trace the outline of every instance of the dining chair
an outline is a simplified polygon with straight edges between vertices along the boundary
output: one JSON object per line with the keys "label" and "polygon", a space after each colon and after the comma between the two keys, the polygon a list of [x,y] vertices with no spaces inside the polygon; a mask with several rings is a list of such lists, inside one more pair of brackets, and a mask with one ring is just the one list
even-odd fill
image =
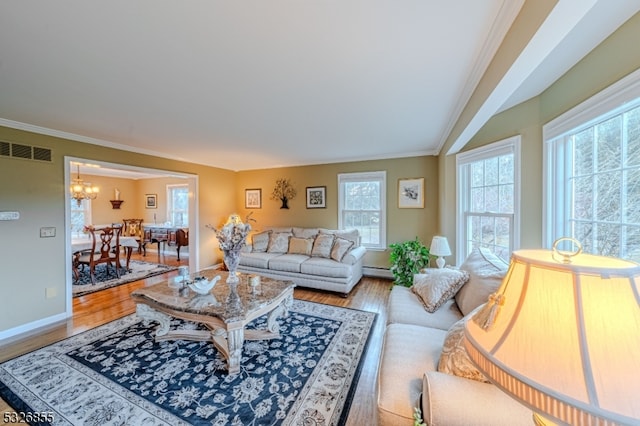
{"label": "dining chair", "polygon": [[138,253],[142,252],[143,229],[142,224],[144,219],[123,219],[123,225],[124,223],[123,232],[122,236],[130,236],[135,237],[138,244]]}
{"label": "dining chair", "polygon": [[96,285],[95,269],[96,265],[106,263],[107,274],[109,274],[109,267],[113,264],[115,267],[116,277],[120,279],[120,245],[119,240],[123,227],[119,223],[117,226],[105,227],[97,229],[93,227],[88,227],[87,230],[90,236],[92,243],[92,247],[91,251],[80,255],[77,261],[79,265],[88,265],[90,274],[91,282]]}

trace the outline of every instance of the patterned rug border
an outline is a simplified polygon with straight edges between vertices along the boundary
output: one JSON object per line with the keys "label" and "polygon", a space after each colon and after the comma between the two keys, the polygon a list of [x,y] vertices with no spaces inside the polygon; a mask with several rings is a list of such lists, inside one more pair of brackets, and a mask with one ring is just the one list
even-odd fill
{"label": "patterned rug border", "polygon": [[[142,321],[134,313],[85,331],[46,346],[38,348],[0,363],[0,395],[16,412],[31,413],[45,413],[51,410],[50,406],[24,386],[19,391],[25,394],[31,396],[31,400],[38,403],[31,407],[5,383],[2,376],[6,375],[2,367],[6,364],[39,351],[52,350],[56,349],[68,351],[73,348],[77,348],[123,330]],[[344,310],[368,315],[368,331],[366,337],[360,346],[359,356],[356,367],[351,372],[346,387],[346,392],[342,392],[340,399],[344,401],[339,408],[339,418],[337,423],[327,423],[327,425],[344,425],[349,414],[365,361],[379,315],[377,313],[354,308],[322,304],[320,303],[295,299],[292,311],[314,316],[323,316],[321,309]],[[158,418],[172,425],[185,424],[184,420],[176,417],[158,406],[155,411],[159,413]],[[300,303],[316,307],[298,311]],[[47,425],[52,424],[45,421],[40,422],[34,421],[33,425]],[[303,399],[300,395],[294,405],[300,404]],[[124,392],[131,393],[128,389],[121,388]],[[318,371],[314,368],[313,375],[317,375]],[[141,405],[153,404],[145,401]],[[121,387],[116,382],[112,382],[119,388]],[[334,318],[326,314],[327,318]]]}
{"label": "patterned rug border", "polygon": [[[155,270],[144,275],[136,274],[133,272],[123,275],[119,279],[115,278],[105,281],[100,281],[96,284],[88,284],[78,285],[73,282],[72,287],[73,297],[78,297],[97,292],[106,289],[115,287],[135,281],[144,279],[165,273],[177,270],[178,266],[171,266],[159,263],[136,260],[131,260],[131,265],[140,264],[151,265],[155,265],[155,269],[161,266],[161,270]],[[105,264],[98,266],[107,266]]]}

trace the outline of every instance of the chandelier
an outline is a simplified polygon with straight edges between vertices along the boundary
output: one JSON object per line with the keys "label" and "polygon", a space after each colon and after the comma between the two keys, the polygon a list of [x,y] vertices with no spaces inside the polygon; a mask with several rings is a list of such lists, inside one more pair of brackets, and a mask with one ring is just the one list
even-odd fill
{"label": "chandelier", "polygon": [[77,166],[77,178],[72,179],[72,183],[70,187],[71,197],[77,201],[79,207],[83,199],[88,199],[92,200],[96,199],[99,191],[99,188],[83,181],[80,177],[79,164]]}

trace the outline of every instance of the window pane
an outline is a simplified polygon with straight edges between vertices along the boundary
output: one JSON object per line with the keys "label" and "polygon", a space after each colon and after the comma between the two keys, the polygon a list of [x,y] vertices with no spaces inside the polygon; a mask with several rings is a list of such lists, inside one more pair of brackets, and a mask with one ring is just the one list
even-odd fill
{"label": "window pane", "polygon": [[640,226],[627,226],[622,229],[626,238],[626,241],[623,247],[623,251],[621,254],[622,257],[632,260],[636,262],[640,262]]}
{"label": "window pane", "polygon": [[573,217],[579,219],[589,219],[593,217],[593,175],[577,178],[573,180],[574,184],[574,197],[573,206],[574,208]]}
{"label": "window pane", "polygon": [[498,184],[498,158],[491,158],[484,161],[485,165],[485,185],[494,185]]}
{"label": "window pane", "polygon": [[595,253],[594,248],[594,235],[593,230],[594,224],[591,222],[578,222],[574,223],[573,232],[574,238],[578,240],[582,245],[584,251],[588,253]]}
{"label": "window pane", "polygon": [[626,201],[624,211],[625,215],[624,222],[629,223],[640,224],[640,168],[633,169],[626,172],[625,193]]}
{"label": "window pane", "polygon": [[620,226],[616,224],[596,224],[597,234],[597,242],[596,253],[605,256],[620,257]]}
{"label": "window pane", "polygon": [[501,191],[499,195],[500,199],[499,204],[499,212],[504,213],[514,213],[514,187],[512,183],[507,185],[501,185],[499,190]]}
{"label": "window pane", "polygon": [[480,187],[481,188],[477,188],[471,189],[471,202],[470,211],[475,212],[485,212],[484,193],[484,188]]}
{"label": "window pane", "polygon": [[344,227],[349,229],[354,228],[358,230],[362,240],[362,244],[380,244],[379,212],[344,212]]}
{"label": "window pane", "polygon": [[621,146],[622,120],[622,116],[617,116],[597,126],[596,131],[597,137],[596,141],[597,151],[597,169],[600,171],[619,169],[621,165]]}
{"label": "window pane", "polygon": [[482,161],[478,162],[470,164],[471,172],[471,187],[480,187],[484,185],[484,165]]}
{"label": "window pane", "polygon": [[627,113],[627,144],[626,165],[632,166],[633,165],[640,165],[640,106]]}
{"label": "window pane", "polygon": [[575,135],[574,142],[575,175],[579,176],[593,173],[593,127]]}
{"label": "window pane", "polygon": [[601,174],[596,176],[596,189],[597,209],[596,220],[607,221],[615,221],[619,222],[621,219],[620,205],[621,199],[621,180],[622,174],[619,172]]}
{"label": "window pane", "polygon": [[484,211],[493,212],[499,212],[499,193],[498,186],[490,186],[485,189],[485,207]]}
{"label": "window pane", "polygon": [[504,155],[499,157],[499,184],[512,184],[514,181],[514,174],[513,155]]}

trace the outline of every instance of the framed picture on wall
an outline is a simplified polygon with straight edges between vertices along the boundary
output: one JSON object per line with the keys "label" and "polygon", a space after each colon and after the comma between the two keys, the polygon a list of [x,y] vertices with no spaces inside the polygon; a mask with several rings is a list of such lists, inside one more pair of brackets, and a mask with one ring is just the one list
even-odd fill
{"label": "framed picture on wall", "polygon": [[306,187],[306,206],[308,209],[315,208],[326,208],[326,186],[319,186],[317,187]]}
{"label": "framed picture on wall", "polygon": [[250,209],[261,209],[261,189],[245,189],[245,208]]}
{"label": "framed picture on wall", "polygon": [[156,209],[157,207],[157,194],[145,194],[145,207],[148,209]]}
{"label": "framed picture on wall", "polygon": [[398,184],[398,208],[424,208],[424,178],[407,178],[405,179],[399,179]]}

